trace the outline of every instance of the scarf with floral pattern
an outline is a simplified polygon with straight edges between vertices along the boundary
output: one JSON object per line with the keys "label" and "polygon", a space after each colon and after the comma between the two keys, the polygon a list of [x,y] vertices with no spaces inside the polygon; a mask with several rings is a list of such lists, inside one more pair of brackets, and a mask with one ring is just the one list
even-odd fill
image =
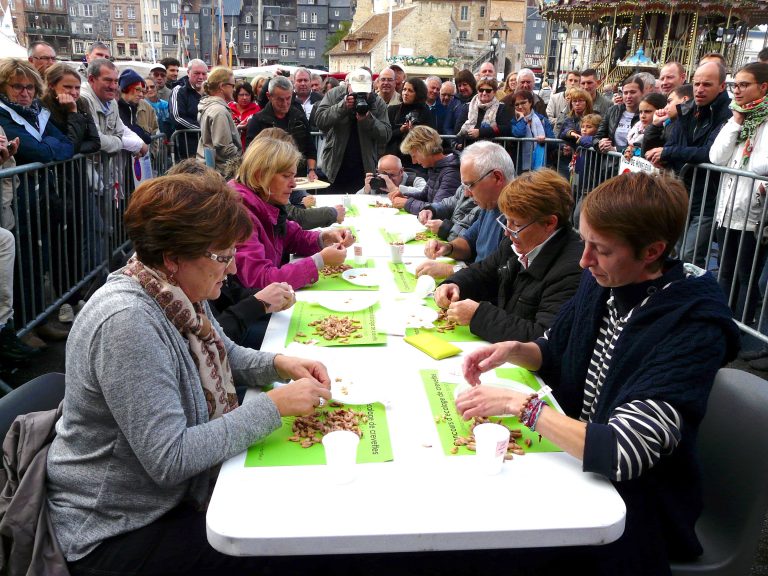
{"label": "scarf with floral pattern", "polygon": [[761,124],[768,120],[768,97],[764,96],[761,98],[749,103],[742,107],[734,101],[731,103],[730,108],[744,115],[744,121],[740,132],[737,138],[737,143],[745,143],[744,152],[741,163],[743,169],[746,169],[752,152],[754,147],[754,137],[757,130]]}

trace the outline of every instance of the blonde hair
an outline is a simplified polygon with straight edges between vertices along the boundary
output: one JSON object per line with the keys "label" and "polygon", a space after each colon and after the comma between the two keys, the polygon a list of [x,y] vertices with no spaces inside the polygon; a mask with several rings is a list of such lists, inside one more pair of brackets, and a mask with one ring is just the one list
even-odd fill
{"label": "blonde hair", "polygon": [[4,58],[0,60],[0,90],[5,91],[6,86],[15,76],[19,75],[32,80],[35,86],[35,93],[34,98],[39,98],[42,96],[43,84],[42,79],[37,71],[28,61],[15,58]]}
{"label": "blonde hair", "polygon": [[237,172],[236,181],[244,185],[265,199],[268,197],[270,183],[276,174],[296,169],[302,155],[293,143],[266,137],[264,138],[255,138],[247,148],[241,164]]}
{"label": "blonde hair", "polygon": [[586,124],[594,127],[598,129],[602,121],[602,117],[599,114],[593,113],[591,114],[586,114],[581,118],[580,125],[582,126]]}
{"label": "blonde hair", "polygon": [[412,149],[425,155],[434,155],[442,152],[442,141],[438,132],[428,126],[420,125],[414,127],[410,130],[400,146],[400,151],[404,154],[411,154]]}
{"label": "blonde hair", "polygon": [[208,75],[207,79],[203,84],[203,88],[206,94],[210,95],[220,90],[223,84],[227,83],[233,76],[233,72],[231,69],[224,67],[215,67]]}
{"label": "blonde hair", "polygon": [[[585,100],[586,106],[583,115],[588,115],[593,113],[593,100],[590,94],[585,90],[578,87],[571,87],[566,92],[566,96],[570,101],[577,100]],[[573,115],[573,111],[571,110],[568,115]]]}
{"label": "blonde hair", "polygon": [[263,83],[269,80],[270,76],[266,74],[259,74],[254,77],[251,81],[251,85],[254,92],[254,96],[253,100],[256,101],[259,96],[259,83],[261,82],[263,87]]}

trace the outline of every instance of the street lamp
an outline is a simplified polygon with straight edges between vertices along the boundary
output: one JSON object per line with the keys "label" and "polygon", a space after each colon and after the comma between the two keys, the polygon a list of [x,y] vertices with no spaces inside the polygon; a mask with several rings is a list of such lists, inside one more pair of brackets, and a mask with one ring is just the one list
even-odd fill
{"label": "street lamp", "polygon": [[572,55],[571,70],[575,70],[576,68],[576,60],[578,56],[578,51],[574,46],[572,50]]}
{"label": "street lamp", "polygon": [[567,30],[562,26],[557,33],[558,43],[559,41],[558,57],[556,69],[557,72],[554,84],[554,90],[557,91],[560,81],[561,70],[562,54],[563,45],[567,39]]}
{"label": "street lamp", "polygon": [[494,31],[490,41],[491,42],[492,50],[493,54],[491,59],[495,69],[497,65],[497,59],[498,61],[497,55],[498,47],[500,40],[499,36],[498,31]]}

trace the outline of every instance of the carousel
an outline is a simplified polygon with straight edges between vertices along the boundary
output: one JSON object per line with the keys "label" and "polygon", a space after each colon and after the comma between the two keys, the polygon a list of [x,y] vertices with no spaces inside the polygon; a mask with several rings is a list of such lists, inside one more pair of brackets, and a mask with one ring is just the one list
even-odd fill
{"label": "carousel", "polygon": [[605,82],[619,82],[638,69],[654,70],[671,61],[680,62],[691,76],[701,56],[713,52],[723,54],[730,69],[742,61],[748,32],[756,26],[768,23],[768,0],[558,0],[539,0],[540,15],[548,21],[549,38],[557,37],[561,43],[571,39],[575,34],[581,38],[582,68],[596,68]]}

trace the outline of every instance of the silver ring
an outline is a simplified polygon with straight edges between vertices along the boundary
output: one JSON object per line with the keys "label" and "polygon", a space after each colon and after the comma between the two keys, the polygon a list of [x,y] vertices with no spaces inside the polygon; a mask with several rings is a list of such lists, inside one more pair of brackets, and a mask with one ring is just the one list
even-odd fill
{"label": "silver ring", "polygon": [[325,404],[325,399],[323,397],[319,397],[319,407],[323,407]]}

